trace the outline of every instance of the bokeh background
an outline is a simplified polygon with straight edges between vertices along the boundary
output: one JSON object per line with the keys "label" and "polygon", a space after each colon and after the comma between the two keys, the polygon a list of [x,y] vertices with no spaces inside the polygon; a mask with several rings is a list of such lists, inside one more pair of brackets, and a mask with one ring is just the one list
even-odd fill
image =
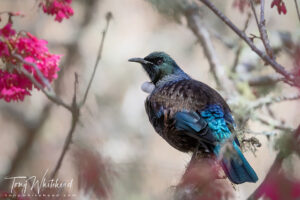
{"label": "bokeh background", "polygon": [[[66,101],[71,102],[73,92],[74,72],[79,73],[79,96],[82,96],[92,72],[100,42],[102,30],[105,26],[105,16],[108,11],[112,12],[113,16],[107,35],[101,61],[89,94],[87,103],[81,111],[81,117],[69,149],[58,175],[61,180],[74,179],[72,190],[68,191],[77,195],[72,199],[98,199],[101,194],[108,194],[108,199],[136,200],[171,199],[173,190],[178,183],[190,159],[190,155],[182,153],[172,148],[154,131],[149,122],[144,109],[144,101],[147,96],[140,88],[148,78],[139,65],[126,62],[130,57],[143,57],[154,51],[164,51],[171,55],[184,70],[194,78],[202,81],[216,88],[216,84],[210,71],[210,67],[199,42],[187,25],[186,20],[183,16],[166,15],[162,14],[169,5],[160,5],[157,1],[135,0],[74,0],[72,4],[75,13],[73,17],[60,23],[54,22],[53,17],[43,14],[36,0],[0,0],[1,11],[21,11],[26,17],[13,19],[16,30],[26,30],[47,41],[51,52],[63,55],[59,77],[55,84],[56,91]],[[52,171],[60,154],[70,126],[71,115],[68,111],[53,104],[40,91],[34,91],[31,97],[26,97],[24,102],[0,102],[0,182],[1,190],[5,191],[11,185],[2,177],[13,176],[42,176],[46,170]],[[246,184],[235,186],[237,199],[245,199],[261,182],[268,170],[276,154],[273,145],[281,132],[250,118],[247,128],[247,138],[254,136],[263,144],[254,153],[246,148],[245,155],[261,179],[255,184]],[[228,72],[234,61],[239,40],[224,24],[199,3],[203,24],[209,30],[218,58]],[[277,10],[269,8],[270,1],[266,1],[266,19],[272,45],[281,48],[282,44],[278,31],[288,32],[293,40],[299,39],[299,23],[292,1],[286,1],[287,15],[278,15]],[[247,84],[246,78],[266,74],[275,74],[269,67],[264,65],[248,47],[243,46],[240,61],[237,69],[243,74],[238,84]],[[295,128],[299,122],[299,103],[290,101],[271,105],[273,113],[285,126]],[[260,91],[261,96],[268,95],[275,96],[295,94],[299,92],[281,83],[262,88],[248,88],[251,95],[244,95],[248,103],[257,98],[251,92]],[[242,29],[247,17],[247,12],[242,13],[234,7],[232,0],[214,1],[218,7]],[[277,60],[289,69],[294,68],[293,60],[284,53],[280,53]],[[291,172],[300,165],[296,156],[288,160],[287,167]],[[87,185],[88,190],[94,187],[97,192],[86,192],[80,181],[83,173],[89,181]],[[255,22],[251,17],[247,33],[258,34]],[[246,73],[249,66],[255,69],[255,73]],[[102,184],[92,182],[96,176]],[[258,113],[265,113],[265,110],[257,110]],[[225,98],[231,103],[230,95]],[[162,9],[157,9],[158,4]]]}

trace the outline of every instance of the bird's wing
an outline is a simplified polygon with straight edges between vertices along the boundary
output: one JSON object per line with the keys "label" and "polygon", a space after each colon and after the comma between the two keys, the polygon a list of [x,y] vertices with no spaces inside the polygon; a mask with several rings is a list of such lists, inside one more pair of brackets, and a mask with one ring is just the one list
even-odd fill
{"label": "bird's wing", "polygon": [[[232,118],[230,112],[225,115],[221,106],[214,104],[216,105],[208,105],[205,109],[198,111],[178,111],[174,116],[176,129],[185,131],[191,136],[195,138],[211,144],[218,142],[223,142],[231,137],[232,133],[231,132],[231,126],[234,126],[234,122]],[[235,137],[237,144],[240,145],[236,137]]]}
{"label": "bird's wing", "polygon": [[175,121],[175,127],[177,130],[186,131],[189,135],[193,134],[196,138],[205,139],[211,143],[218,141],[223,138],[229,138],[234,127],[234,122],[228,106],[222,97],[213,89],[203,83],[193,80],[185,80],[176,82],[157,89],[147,98],[145,106],[150,120],[155,127],[164,127],[162,123],[161,126],[155,126],[162,122],[167,123],[171,121]]}
{"label": "bird's wing", "polygon": [[206,121],[198,112],[188,111],[179,111],[174,115],[175,123],[175,127],[177,130],[184,131],[192,137],[200,141],[206,142],[207,143],[212,144],[216,141],[212,134]]}
{"label": "bird's wing", "polygon": [[174,117],[176,122],[175,125],[178,130],[184,130],[192,132],[199,132],[205,128],[207,127],[207,122],[202,118],[196,112],[180,111],[182,112],[177,112]]}

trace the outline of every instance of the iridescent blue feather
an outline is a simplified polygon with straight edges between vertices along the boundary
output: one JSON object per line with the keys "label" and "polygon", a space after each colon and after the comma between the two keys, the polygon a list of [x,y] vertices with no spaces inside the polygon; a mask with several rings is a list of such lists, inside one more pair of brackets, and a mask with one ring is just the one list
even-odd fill
{"label": "iridescent blue feather", "polygon": [[[255,172],[245,158],[242,153],[238,145],[235,141],[232,141],[233,149],[234,152],[231,152],[229,157],[227,156],[223,156],[221,164],[225,172],[231,181],[238,184],[245,182],[257,182],[258,178]],[[226,142],[231,136],[231,132],[228,127],[226,121],[224,113],[222,109],[219,105],[211,105],[201,112],[201,116],[205,119],[209,127],[212,131],[213,135],[219,143],[214,147],[214,153],[218,156],[220,152],[222,144]]]}

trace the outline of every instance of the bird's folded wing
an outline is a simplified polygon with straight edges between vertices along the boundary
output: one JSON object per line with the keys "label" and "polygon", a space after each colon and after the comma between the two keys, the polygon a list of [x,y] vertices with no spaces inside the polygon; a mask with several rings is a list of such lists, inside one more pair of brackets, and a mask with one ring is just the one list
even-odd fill
{"label": "bird's folded wing", "polygon": [[208,123],[196,112],[180,111],[182,112],[178,112],[174,115],[175,123],[175,127],[177,130],[184,131],[190,136],[205,142],[210,143],[214,143],[216,140],[212,134],[208,126]]}

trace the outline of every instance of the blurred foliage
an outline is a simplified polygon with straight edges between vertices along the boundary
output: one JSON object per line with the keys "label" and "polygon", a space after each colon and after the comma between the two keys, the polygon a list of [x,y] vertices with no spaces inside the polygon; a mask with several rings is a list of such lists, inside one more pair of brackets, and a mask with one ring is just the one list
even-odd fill
{"label": "blurred foliage", "polygon": [[274,149],[280,152],[282,152],[281,153],[283,157],[287,157],[292,154],[294,150],[292,145],[294,142],[294,133],[288,132],[282,132],[279,137],[276,141],[274,145]]}
{"label": "blurred foliage", "polygon": [[151,3],[158,11],[159,12],[168,18],[168,19],[173,20],[178,23],[181,23],[182,21],[182,15],[185,13],[183,13],[190,4],[191,6],[192,1],[190,0],[145,0]]}

